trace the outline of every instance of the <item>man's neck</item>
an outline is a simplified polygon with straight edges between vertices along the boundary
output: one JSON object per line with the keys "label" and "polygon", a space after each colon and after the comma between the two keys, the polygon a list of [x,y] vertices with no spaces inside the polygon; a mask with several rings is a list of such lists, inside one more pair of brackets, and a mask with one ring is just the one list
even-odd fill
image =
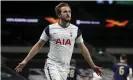
{"label": "man's neck", "polygon": [[65,28],[69,26],[69,24],[71,23],[60,20],[59,23],[60,26],[61,24],[61,27]]}

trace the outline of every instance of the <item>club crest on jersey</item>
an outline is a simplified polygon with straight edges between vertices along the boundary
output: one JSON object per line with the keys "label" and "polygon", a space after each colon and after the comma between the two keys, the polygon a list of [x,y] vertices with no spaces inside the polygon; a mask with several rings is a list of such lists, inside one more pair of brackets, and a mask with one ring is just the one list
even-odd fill
{"label": "club crest on jersey", "polygon": [[70,32],[70,37],[72,37],[72,32]]}
{"label": "club crest on jersey", "polygon": [[71,43],[70,39],[59,39],[59,37],[56,41],[56,44],[65,45],[71,45]]}

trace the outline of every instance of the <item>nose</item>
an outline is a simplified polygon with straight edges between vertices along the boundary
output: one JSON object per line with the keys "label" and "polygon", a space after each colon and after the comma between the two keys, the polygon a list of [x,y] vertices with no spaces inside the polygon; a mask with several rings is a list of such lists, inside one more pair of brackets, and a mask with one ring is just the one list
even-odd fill
{"label": "nose", "polygon": [[70,17],[72,15],[69,13],[67,13],[67,17]]}

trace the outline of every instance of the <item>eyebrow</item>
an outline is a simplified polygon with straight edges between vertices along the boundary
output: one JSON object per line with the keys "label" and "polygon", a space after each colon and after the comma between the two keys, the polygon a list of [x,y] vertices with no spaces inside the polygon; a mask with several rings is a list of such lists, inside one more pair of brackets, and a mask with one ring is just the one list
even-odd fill
{"label": "eyebrow", "polygon": [[71,13],[71,10],[65,10],[62,12],[66,11],[70,11]]}

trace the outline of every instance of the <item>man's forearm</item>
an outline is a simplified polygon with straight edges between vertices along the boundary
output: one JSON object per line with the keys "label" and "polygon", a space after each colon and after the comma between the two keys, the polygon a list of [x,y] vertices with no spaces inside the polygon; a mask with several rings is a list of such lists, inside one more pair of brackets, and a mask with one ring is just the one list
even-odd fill
{"label": "man's forearm", "polygon": [[42,46],[43,45],[39,45],[37,42],[32,48],[26,57],[23,61],[27,63],[28,61],[38,53]]}
{"label": "man's forearm", "polygon": [[90,54],[87,48],[85,47],[80,49],[82,50],[81,51],[85,59],[92,68],[96,65],[94,64]]}

